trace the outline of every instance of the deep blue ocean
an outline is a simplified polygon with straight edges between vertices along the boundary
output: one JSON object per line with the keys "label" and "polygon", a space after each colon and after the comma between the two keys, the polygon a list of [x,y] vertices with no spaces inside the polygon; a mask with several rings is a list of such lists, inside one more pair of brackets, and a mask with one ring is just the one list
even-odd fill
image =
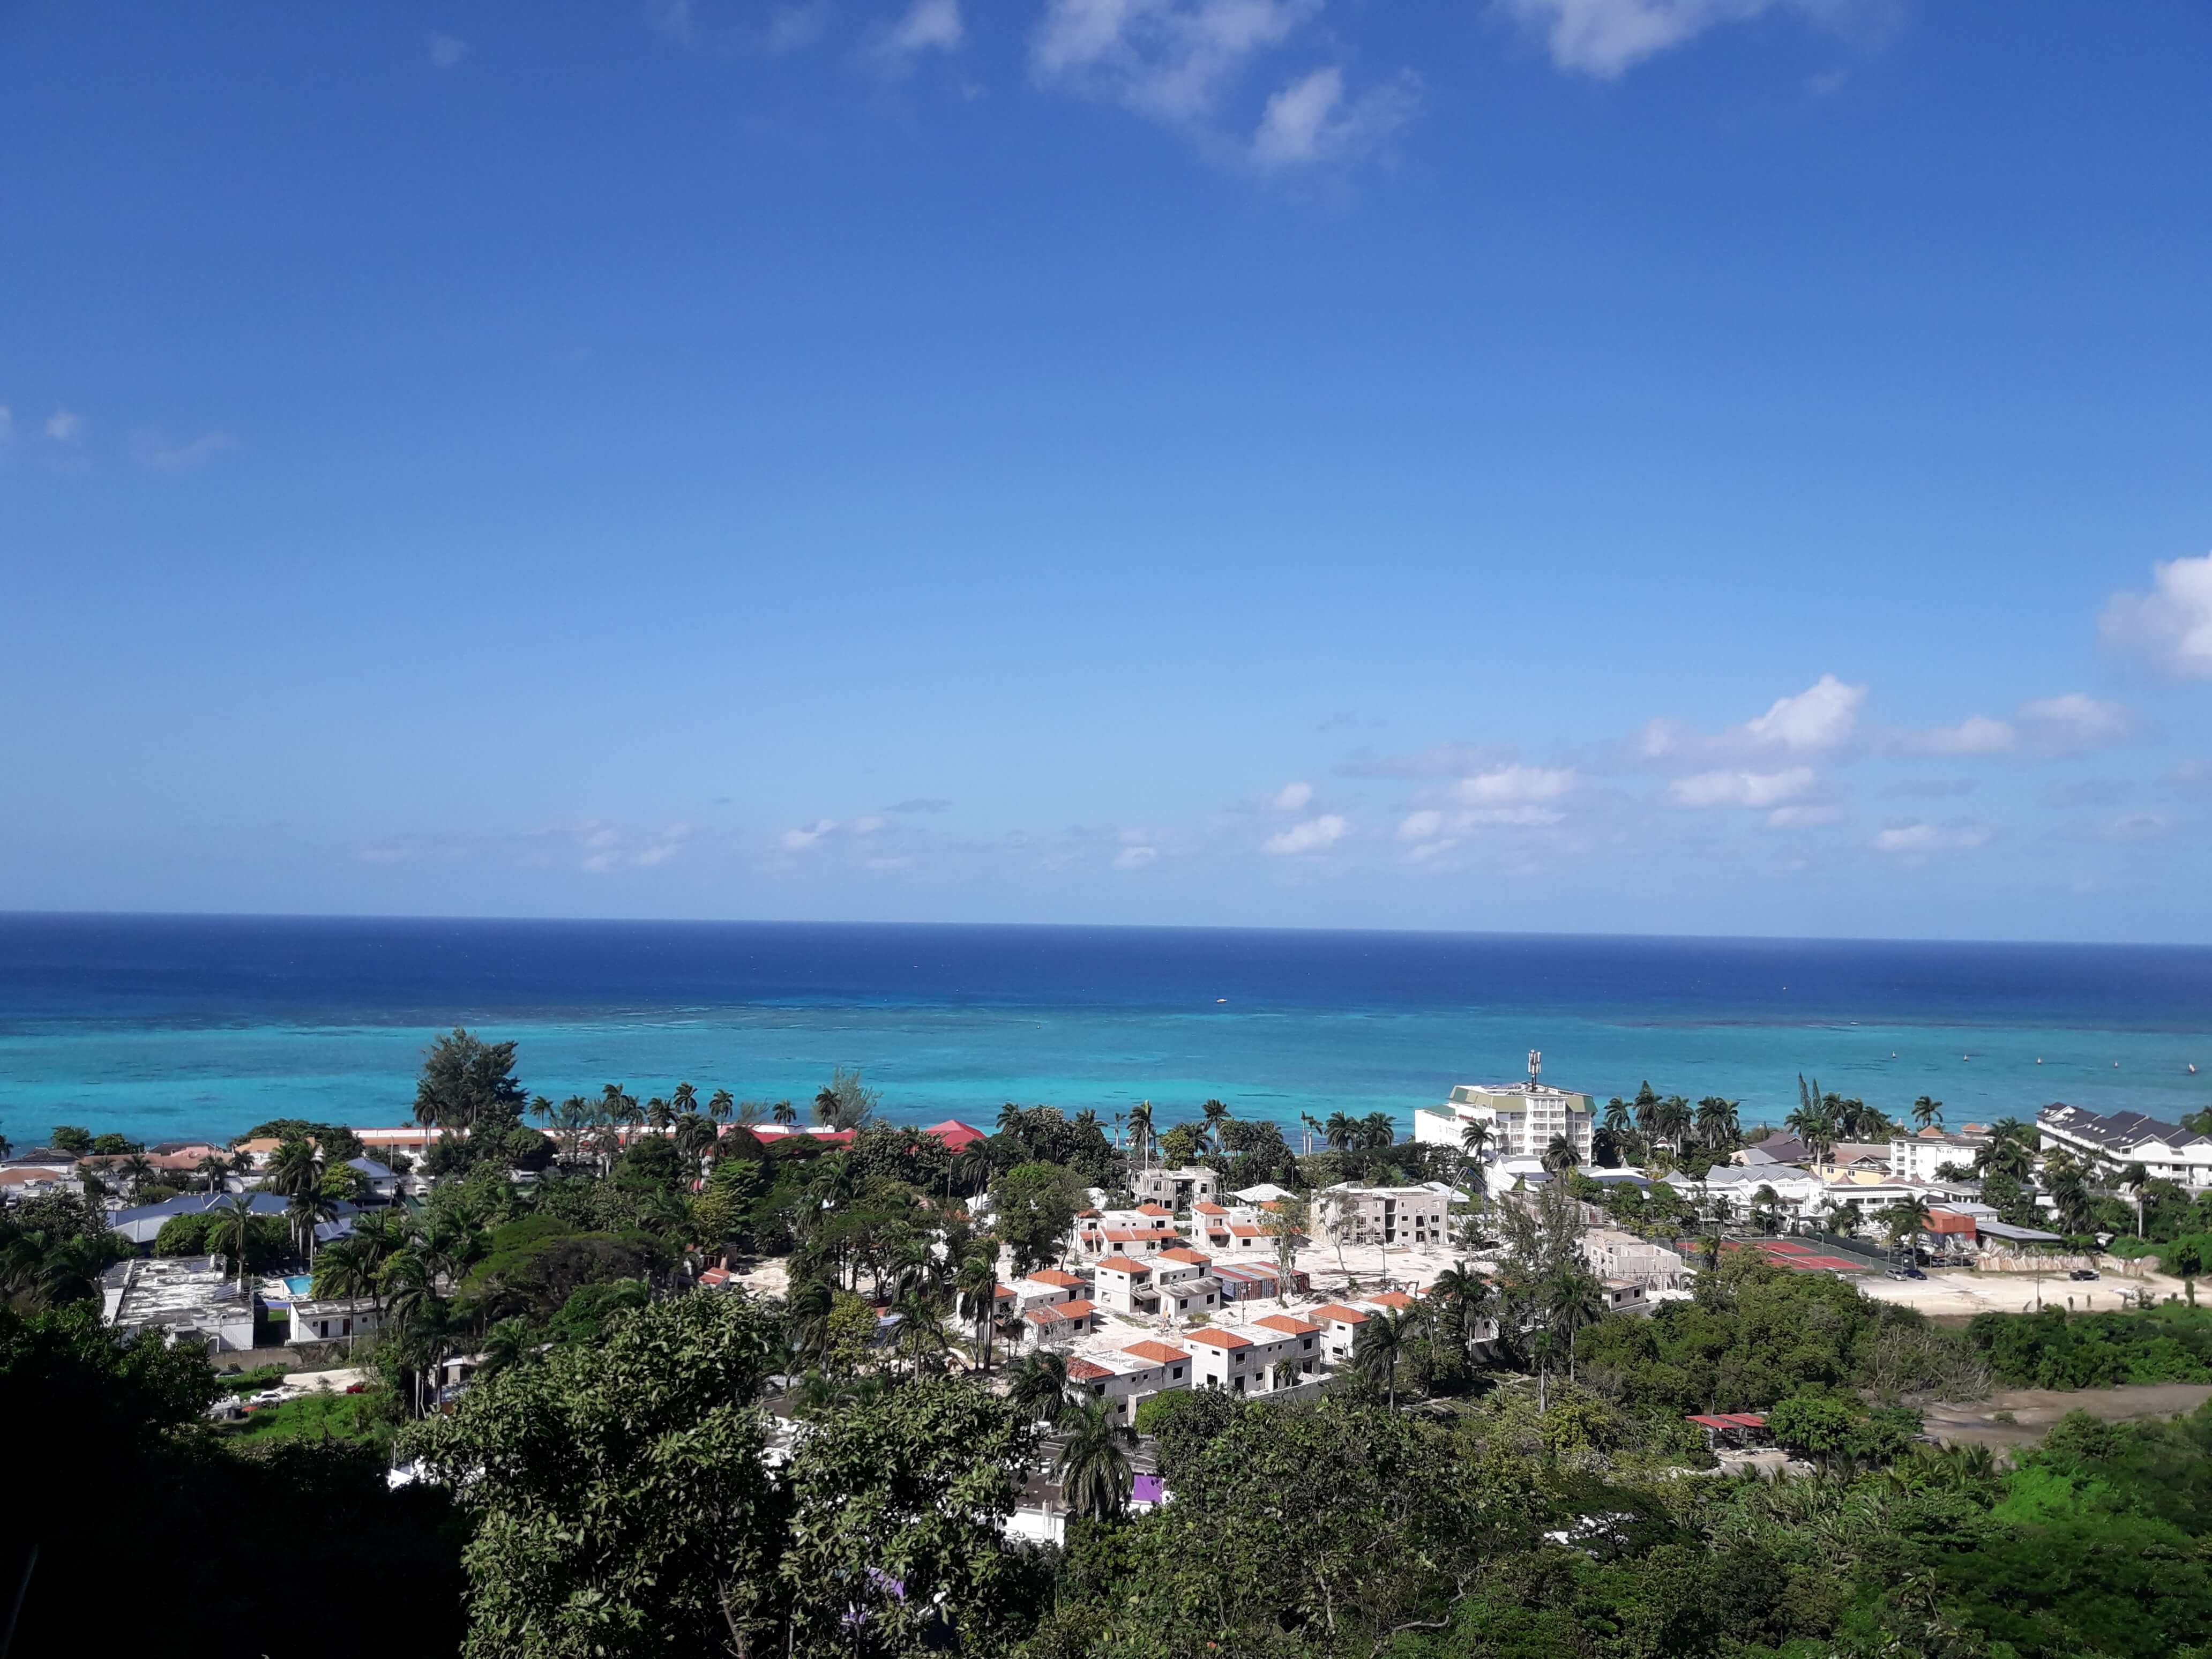
{"label": "deep blue ocean", "polygon": [[1795,1102],[1797,1073],[1896,1112],[1924,1092],[1944,1101],[1950,1122],[2030,1114],[2051,1100],[2171,1117],[2212,1105],[2212,950],[2199,948],[1071,927],[16,915],[0,915],[0,1133],[24,1147],[63,1121],[146,1139],[228,1134],[276,1115],[368,1124],[404,1121],[424,1045],[454,1024],[517,1043],[525,1086],[556,1098],[620,1081],[641,1099],[685,1079],[745,1098],[807,1100],[836,1065],[860,1066],[895,1120],[989,1119],[1005,1100],[1114,1111],[1149,1097],[1164,1125],[1215,1096],[1246,1118],[1388,1111],[1403,1124],[1456,1083],[1517,1079],[1527,1049],[1542,1049],[1546,1079],[1604,1097],[1637,1088],[1741,1099],[1747,1121],[1779,1118]]}

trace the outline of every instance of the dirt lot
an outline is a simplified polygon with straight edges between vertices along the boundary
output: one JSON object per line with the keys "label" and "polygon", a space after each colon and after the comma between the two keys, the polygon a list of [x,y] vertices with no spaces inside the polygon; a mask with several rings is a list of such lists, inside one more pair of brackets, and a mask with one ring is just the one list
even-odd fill
{"label": "dirt lot", "polygon": [[[2035,1389],[2007,1390],[1971,1404],[1939,1403],[1924,1408],[1925,1426],[1931,1437],[1946,1443],[1972,1443],[2002,1448],[2033,1443],[2069,1412],[2080,1410],[2107,1421],[2135,1420],[2191,1412],[2212,1396],[2212,1384],[2157,1384],[2064,1392]],[[1998,1413],[2009,1413],[2014,1420],[2009,1423],[1995,1420]]]}
{"label": "dirt lot", "polygon": [[2116,1312],[2141,1289],[2149,1289],[2157,1301],[2181,1294],[2181,1283],[2154,1275],[2129,1279],[2110,1275],[2095,1281],[2070,1281],[2063,1273],[2043,1276],[2039,1287],[2034,1275],[1937,1270],[1921,1281],[1889,1279],[1879,1271],[1854,1276],[1854,1282],[1869,1298],[1908,1306],[1937,1318],[1962,1318],[1986,1311],[2016,1313],[2034,1311],[2039,1293],[2043,1305],[2068,1307],[2077,1312]]}

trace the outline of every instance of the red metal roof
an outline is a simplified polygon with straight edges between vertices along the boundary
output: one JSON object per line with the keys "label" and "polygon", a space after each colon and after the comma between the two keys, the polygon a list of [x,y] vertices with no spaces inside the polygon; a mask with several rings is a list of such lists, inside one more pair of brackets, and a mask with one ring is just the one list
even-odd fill
{"label": "red metal roof", "polygon": [[1144,1340],[1126,1346],[1122,1351],[1135,1357],[1161,1362],[1183,1361],[1190,1358],[1188,1352],[1153,1340]]}
{"label": "red metal roof", "polygon": [[1355,1324],[1365,1322],[1369,1316],[1364,1312],[1340,1304],[1324,1304],[1315,1310],[1315,1318],[1333,1322]]}
{"label": "red metal roof", "polygon": [[1211,1328],[1202,1328],[1187,1333],[1185,1341],[1227,1349],[1252,1346],[1250,1339],[1230,1331]]}

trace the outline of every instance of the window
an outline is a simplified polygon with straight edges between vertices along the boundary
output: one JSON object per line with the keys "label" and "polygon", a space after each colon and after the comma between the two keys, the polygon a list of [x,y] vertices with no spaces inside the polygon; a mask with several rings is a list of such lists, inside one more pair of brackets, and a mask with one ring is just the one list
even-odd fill
{"label": "window", "polygon": [[1173,1378],[1181,1379],[1183,1376],[1183,1367],[1176,1364],[1172,1370]]}

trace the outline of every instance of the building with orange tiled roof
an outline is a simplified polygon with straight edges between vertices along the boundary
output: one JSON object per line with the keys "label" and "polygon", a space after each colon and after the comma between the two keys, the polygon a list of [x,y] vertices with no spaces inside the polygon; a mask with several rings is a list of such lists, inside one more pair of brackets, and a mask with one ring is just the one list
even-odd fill
{"label": "building with orange tiled roof", "polygon": [[1152,1267],[1147,1263],[1126,1255],[1118,1255],[1103,1257],[1092,1265],[1097,1298],[1107,1307],[1124,1314],[1142,1315],[1158,1311],[1158,1297],[1152,1281]]}
{"label": "building with orange tiled roof", "polygon": [[1276,1313],[1259,1317],[1252,1322],[1255,1325],[1291,1335],[1319,1335],[1322,1328],[1320,1325],[1286,1313]]}
{"label": "building with orange tiled roof", "polygon": [[1066,1341],[1097,1328],[1097,1313],[1094,1304],[1079,1299],[1030,1307],[1022,1316],[1023,1339],[1030,1346],[1039,1347],[1049,1343]]}
{"label": "building with orange tiled roof", "polygon": [[1211,1200],[1201,1200],[1192,1204],[1191,1208],[1194,1215],[1208,1217],[1226,1217],[1230,1212],[1224,1206]]}
{"label": "building with orange tiled roof", "polygon": [[1029,1279],[1040,1284],[1060,1286],[1073,1291],[1080,1291],[1087,1288],[1088,1282],[1078,1275],[1054,1268],[1041,1268],[1028,1275]]}
{"label": "building with orange tiled roof", "polygon": [[1211,1259],[1206,1255],[1186,1247],[1179,1246],[1159,1252],[1159,1260],[1194,1265],[1202,1269],[1211,1266]]}
{"label": "building with orange tiled roof", "polygon": [[[1190,1387],[1192,1357],[1185,1351],[1164,1343],[1148,1340],[1133,1344],[1116,1352],[1092,1355],[1069,1365],[1068,1396],[1074,1401],[1103,1400],[1117,1424],[1133,1424],[1138,1402],[1152,1394]],[[1077,1364],[1085,1367],[1079,1375]]]}
{"label": "building with orange tiled roof", "polygon": [[1370,1318],[1370,1313],[1340,1304],[1328,1304],[1313,1310],[1310,1318],[1322,1327],[1322,1357],[1333,1366],[1351,1361],[1358,1331]]}
{"label": "building with orange tiled roof", "polygon": [[1147,1201],[1139,1204],[1137,1207],[1139,1213],[1148,1216],[1163,1218],[1173,1216],[1174,1211],[1156,1202]]}
{"label": "building with orange tiled roof", "polygon": [[1193,1352],[1194,1386],[1213,1389],[1237,1395],[1260,1395],[1310,1379],[1318,1372],[1322,1360],[1318,1334],[1310,1326],[1304,1331],[1282,1329],[1255,1322],[1252,1324],[1213,1327],[1193,1331],[1186,1338]]}

